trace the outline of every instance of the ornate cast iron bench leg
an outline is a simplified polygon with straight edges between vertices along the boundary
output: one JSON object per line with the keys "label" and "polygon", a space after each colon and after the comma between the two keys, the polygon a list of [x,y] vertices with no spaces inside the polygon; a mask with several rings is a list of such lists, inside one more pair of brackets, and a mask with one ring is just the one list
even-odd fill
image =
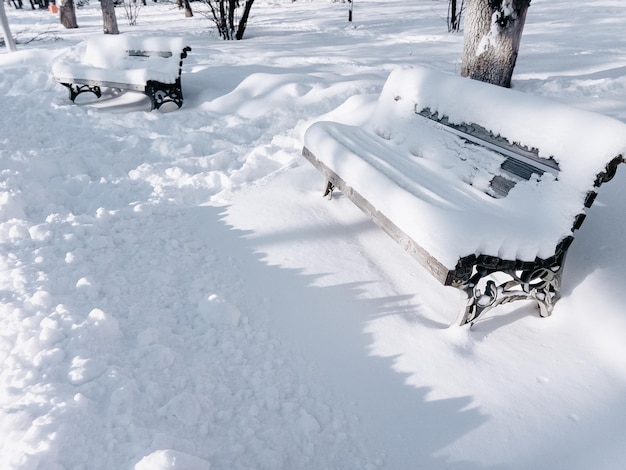
{"label": "ornate cast iron bench leg", "polygon": [[467,303],[460,315],[458,323],[463,325],[468,323],[472,324],[484,313],[498,306],[517,300],[533,300],[537,302],[540,316],[545,317],[550,316],[556,302],[560,297],[560,291],[562,272],[562,265],[549,268],[538,267],[527,270],[514,270],[498,271],[512,278],[498,285],[492,280],[487,280],[482,291],[478,288],[479,281],[494,272],[489,270],[480,270],[466,283],[457,287],[465,292],[467,296]]}
{"label": "ornate cast iron bench leg", "polygon": [[335,186],[334,185],[331,181],[327,181],[327,183],[324,191],[323,196],[324,197],[328,196],[330,200],[331,198],[332,200],[332,193],[334,189]]}
{"label": "ornate cast iron bench leg", "polygon": [[151,99],[152,110],[156,109],[158,110],[164,103],[173,102],[180,108],[183,103],[183,98],[180,80],[178,78],[174,84],[167,84],[150,80],[146,83],[145,94]]}
{"label": "ornate cast iron bench leg", "polygon": [[78,95],[84,92],[91,92],[95,94],[99,99],[101,96],[101,89],[99,86],[83,85],[67,83],[60,83],[64,86],[68,88],[70,95],[70,99],[73,103]]}

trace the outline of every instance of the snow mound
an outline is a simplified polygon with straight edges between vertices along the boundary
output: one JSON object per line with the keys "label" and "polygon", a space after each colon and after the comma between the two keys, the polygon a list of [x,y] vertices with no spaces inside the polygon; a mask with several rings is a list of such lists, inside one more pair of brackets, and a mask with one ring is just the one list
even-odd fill
{"label": "snow mound", "polygon": [[165,450],[158,450],[144,457],[134,466],[134,470],[209,470],[211,466],[209,462],[203,459],[178,451],[169,449]]}

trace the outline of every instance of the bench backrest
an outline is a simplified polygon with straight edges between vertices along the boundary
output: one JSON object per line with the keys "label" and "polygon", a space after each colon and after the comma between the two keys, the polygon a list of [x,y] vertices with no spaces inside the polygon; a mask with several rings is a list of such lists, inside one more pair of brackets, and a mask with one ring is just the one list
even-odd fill
{"label": "bench backrest", "polygon": [[[387,80],[372,119],[372,125],[378,134],[391,139],[401,134],[403,139],[412,138],[411,121],[428,119],[436,125],[462,137],[465,141],[489,148],[502,157],[496,170],[491,166],[492,177],[484,191],[496,197],[504,197],[519,180],[530,180],[549,172],[563,184],[580,193],[582,198],[595,186],[602,182],[602,175],[613,172],[626,154],[626,125],[620,121],[598,114],[577,109],[535,96],[423,68],[394,70]],[[420,149],[416,138],[416,152],[428,153],[428,149]],[[466,152],[449,152],[466,159]]]}
{"label": "bench backrest", "polygon": [[510,142],[505,138],[496,135],[484,128],[476,124],[466,124],[460,125],[451,123],[446,116],[440,116],[427,108],[415,113],[434,122],[447,131],[458,136],[469,144],[483,147],[492,151],[500,157],[499,162],[500,166],[490,179],[488,189],[484,192],[496,198],[506,197],[512,188],[520,181],[529,181],[535,175],[539,177],[548,172],[557,177],[560,169],[557,162],[552,158],[547,159],[540,157],[537,149],[530,149],[519,144]]}
{"label": "bench backrest", "polygon": [[83,65],[94,67],[112,69],[124,69],[140,67],[160,72],[158,73],[173,77],[181,75],[181,59],[185,57],[188,49],[183,38],[161,37],[145,37],[125,35],[101,35],[91,37],[87,40],[84,53],[81,59]]}

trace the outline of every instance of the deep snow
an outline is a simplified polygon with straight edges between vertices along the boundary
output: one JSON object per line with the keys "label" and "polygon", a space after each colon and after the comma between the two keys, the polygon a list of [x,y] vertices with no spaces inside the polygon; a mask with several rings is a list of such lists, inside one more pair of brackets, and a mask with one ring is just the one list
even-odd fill
{"label": "deep snow", "polygon": [[[359,124],[371,111],[388,73],[396,67],[417,64],[457,73],[463,37],[446,33],[446,1],[357,0],[352,24],[347,23],[347,4],[326,0],[256,1],[245,41],[221,42],[201,14],[189,19],[172,4],[151,4],[140,11],[137,27],[127,27],[120,9],[117,17],[123,32],[184,36],[192,48],[183,71],[184,108],[170,113],[149,112],[150,100],[138,94],[109,94],[98,101],[82,94],[75,106],[67,98],[67,91],[48,77],[54,58],[86,38],[101,33],[101,15],[95,4],[78,11],[79,30],[64,30],[50,12],[6,9],[19,52],[0,51],[0,297],[0,468],[19,469],[384,469],[504,468],[621,469],[626,463],[626,333],[624,169],[604,187],[572,246],[565,269],[563,297],[550,318],[540,319],[532,305],[514,305],[496,311],[470,329],[447,326],[455,318],[459,298],[454,290],[442,287],[345,198],[322,199],[322,176],[300,155],[305,128],[321,118]],[[535,0],[530,7],[513,88],[626,121],[626,12],[624,0],[566,1]]]}

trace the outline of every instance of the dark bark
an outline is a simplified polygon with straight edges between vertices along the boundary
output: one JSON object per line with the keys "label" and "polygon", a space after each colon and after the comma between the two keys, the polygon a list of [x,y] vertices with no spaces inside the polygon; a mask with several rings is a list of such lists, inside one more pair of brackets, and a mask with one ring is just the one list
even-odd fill
{"label": "dark bark", "polygon": [[460,29],[462,13],[464,8],[464,0],[460,0],[460,4],[458,0],[449,0],[448,19],[448,32],[459,31]]}
{"label": "dark bark", "polygon": [[78,28],[76,17],[74,1],[72,0],[61,0],[59,11],[60,21],[63,26],[68,29]]}
{"label": "dark bark", "polygon": [[234,30],[235,30],[234,23],[235,11],[238,4],[237,0],[228,0],[228,28],[230,33],[228,38],[232,39]]}
{"label": "dark bark", "polygon": [[225,6],[225,2],[222,0],[220,0],[220,19],[219,17],[220,23],[220,30],[222,33],[224,39],[232,39],[232,36],[230,35],[230,31],[227,24],[227,16]]}
{"label": "dark bark", "polygon": [[254,0],[246,0],[244,7],[244,11],[240,20],[236,34],[236,40],[240,40],[243,38],[252,5],[254,2]]}
{"label": "dark bark", "polygon": [[461,70],[463,76],[505,87],[510,87],[511,79],[517,58],[527,11],[531,0],[467,0],[465,10],[465,17],[464,46]]}

